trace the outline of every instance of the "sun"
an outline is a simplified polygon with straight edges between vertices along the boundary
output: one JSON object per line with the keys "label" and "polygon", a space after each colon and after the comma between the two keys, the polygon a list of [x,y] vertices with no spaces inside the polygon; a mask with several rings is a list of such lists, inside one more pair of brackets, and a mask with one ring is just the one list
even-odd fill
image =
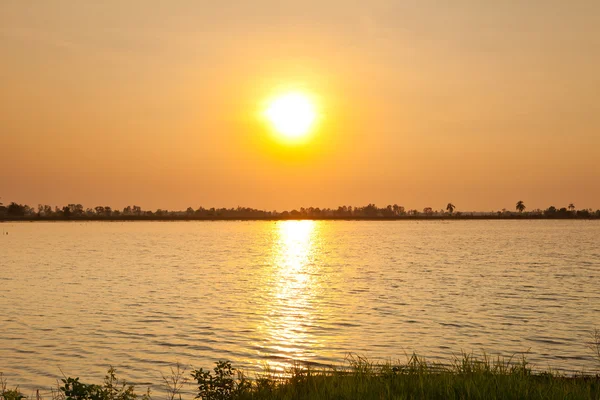
{"label": "sun", "polygon": [[308,95],[298,92],[289,92],[278,96],[272,99],[268,104],[264,114],[266,118],[270,123],[275,131],[287,138],[292,139],[303,137],[309,133],[315,122],[317,115],[314,103]]}

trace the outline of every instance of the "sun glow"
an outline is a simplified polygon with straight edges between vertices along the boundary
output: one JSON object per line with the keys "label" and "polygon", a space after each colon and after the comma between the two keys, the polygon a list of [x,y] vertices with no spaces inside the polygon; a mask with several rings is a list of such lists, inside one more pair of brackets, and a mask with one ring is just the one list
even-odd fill
{"label": "sun glow", "polygon": [[283,94],[272,99],[268,104],[264,114],[266,118],[270,123],[275,131],[287,138],[292,139],[303,137],[309,133],[315,122],[317,115],[314,103],[308,95],[298,92],[292,92]]}

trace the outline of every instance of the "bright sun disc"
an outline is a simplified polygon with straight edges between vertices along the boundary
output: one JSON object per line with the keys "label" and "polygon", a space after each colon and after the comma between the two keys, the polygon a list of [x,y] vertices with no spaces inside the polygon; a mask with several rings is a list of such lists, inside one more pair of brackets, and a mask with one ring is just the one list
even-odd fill
{"label": "bright sun disc", "polygon": [[316,118],[315,107],[309,98],[305,95],[293,92],[281,95],[270,102],[264,114],[276,131],[289,138],[297,138],[306,134],[309,132]]}

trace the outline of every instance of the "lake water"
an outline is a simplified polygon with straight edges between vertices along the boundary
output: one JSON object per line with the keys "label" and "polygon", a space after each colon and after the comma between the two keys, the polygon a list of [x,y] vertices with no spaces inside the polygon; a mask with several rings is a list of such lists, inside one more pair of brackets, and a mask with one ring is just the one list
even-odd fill
{"label": "lake water", "polygon": [[528,359],[539,369],[554,368],[572,371],[593,370],[597,367],[586,345],[593,327],[600,327],[600,222],[587,221],[485,221],[419,222],[286,221],[281,222],[0,223],[0,229],[10,233],[0,237],[0,370],[11,384],[25,389],[50,387],[63,372],[89,382],[100,382],[109,364],[115,366],[122,377],[139,384],[157,383],[176,361],[191,367],[212,367],[215,360],[227,359],[250,372],[260,370],[266,362],[276,369],[297,360],[323,365],[339,364],[350,351],[373,358],[400,359],[414,351],[433,361],[448,361],[462,350],[504,355],[529,351]]}

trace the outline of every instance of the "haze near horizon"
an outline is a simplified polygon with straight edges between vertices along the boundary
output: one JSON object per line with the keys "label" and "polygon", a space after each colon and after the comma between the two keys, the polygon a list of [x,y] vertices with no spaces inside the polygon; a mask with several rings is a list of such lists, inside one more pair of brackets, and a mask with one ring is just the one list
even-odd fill
{"label": "haze near horizon", "polygon": [[441,208],[451,201],[463,210],[513,209],[516,200],[524,200],[528,209],[576,204],[577,208],[599,208],[600,140],[600,3],[591,0],[574,2],[547,1],[488,3],[463,0],[446,6],[429,2],[385,2],[308,1],[289,3],[261,0],[250,3],[128,1],[53,1],[36,3],[8,0],[0,3],[0,39],[2,88],[0,94],[0,195],[5,202],[126,206],[139,203],[143,208],[184,209],[189,206],[248,207],[282,210],[305,206],[334,207],[343,204],[400,204],[408,208]]}

